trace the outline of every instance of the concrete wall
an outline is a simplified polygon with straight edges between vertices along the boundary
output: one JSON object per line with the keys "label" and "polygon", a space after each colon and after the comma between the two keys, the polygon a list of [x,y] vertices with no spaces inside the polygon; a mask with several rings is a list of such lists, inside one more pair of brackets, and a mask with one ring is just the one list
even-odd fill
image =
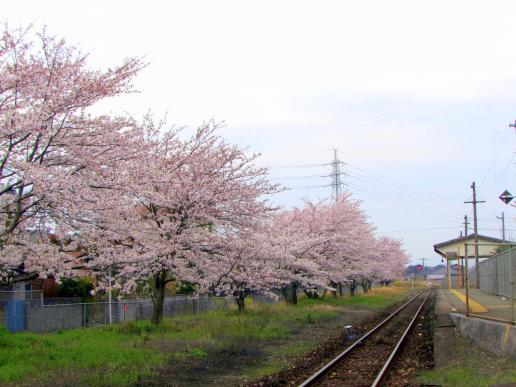
{"label": "concrete wall", "polygon": [[451,313],[450,315],[460,333],[464,336],[468,338],[480,347],[500,355],[505,355],[516,359],[516,327],[510,324],[502,323],[470,317],[455,313]]}
{"label": "concrete wall", "polygon": [[[42,305],[41,300],[25,300],[24,307],[24,330],[37,333],[50,332],[67,329],[98,326],[109,324],[109,304],[104,302],[96,303],[87,303]],[[164,308],[164,316],[168,317],[185,314],[203,313],[216,308],[225,309],[233,300],[217,297],[184,297],[178,296],[165,299]],[[151,318],[153,306],[151,300],[129,300],[111,303],[111,315],[113,323],[117,323],[138,320],[147,320]],[[7,315],[6,302],[0,302],[0,326],[7,327]]]}
{"label": "concrete wall", "polygon": [[39,333],[56,331],[62,329],[79,328],[83,326],[82,304],[67,305],[43,306],[45,307],[28,305],[26,304],[25,312],[26,326],[27,331]]}

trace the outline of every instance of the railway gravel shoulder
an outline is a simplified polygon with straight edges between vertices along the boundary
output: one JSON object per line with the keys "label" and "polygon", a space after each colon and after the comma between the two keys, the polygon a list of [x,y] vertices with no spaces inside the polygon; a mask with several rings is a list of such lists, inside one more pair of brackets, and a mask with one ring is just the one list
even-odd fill
{"label": "railway gravel shoulder", "polygon": [[295,361],[293,365],[273,375],[261,378],[245,385],[246,386],[297,386],[319,369],[349,346],[366,332],[370,330],[381,322],[395,310],[405,303],[411,297],[407,297],[407,299],[375,313],[356,326],[346,328],[304,356]]}

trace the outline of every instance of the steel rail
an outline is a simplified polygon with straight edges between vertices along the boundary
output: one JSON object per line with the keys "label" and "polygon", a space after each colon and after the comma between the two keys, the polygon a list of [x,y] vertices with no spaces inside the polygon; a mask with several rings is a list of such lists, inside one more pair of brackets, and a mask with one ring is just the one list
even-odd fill
{"label": "steel rail", "polygon": [[381,382],[385,376],[394,359],[397,355],[406,338],[411,330],[421,311],[427,300],[432,292],[433,291],[429,291],[425,298],[419,307],[412,319],[410,323],[399,340],[397,344],[391,353],[389,357],[380,371],[374,381],[371,385],[371,387],[377,387]]}
{"label": "steel rail", "polygon": [[427,290],[423,290],[397,309],[376,326],[362,336],[351,345],[315,373],[309,378],[299,385],[298,387],[305,387],[310,386],[326,374],[339,362],[345,357],[366,339],[381,328],[388,322],[397,315],[409,305],[417,298]]}

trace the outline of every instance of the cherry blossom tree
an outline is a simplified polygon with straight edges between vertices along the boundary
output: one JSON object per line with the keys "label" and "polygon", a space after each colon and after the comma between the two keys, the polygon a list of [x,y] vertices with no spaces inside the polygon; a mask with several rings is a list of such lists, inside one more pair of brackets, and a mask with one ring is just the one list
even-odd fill
{"label": "cherry blossom tree", "polygon": [[318,204],[317,219],[314,228],[314,232],[326,236],[326,241],[320,253],[321,258],[320,265],[326,276],[327,285],[337,290],[342,295],[342,285],[346,283],[349,275],[355,268],[360,270],[364,264],[365,252],[371,247],[373,227],[367,222],[366,216],[360,207],[360,202],[352,199],[351,194],[347,192],[340,195],[334,203],[323,201]]}
{"label": "cherry blossom tree", "polygon": [[261,293],[276,297],[272,291],[276,280],[276,268],[273,245],[269,238],[270,223],[263,220],[253,226],[238,230],[226,229],[218,230],[219,240],[211,252],[212,262],[211,267],[218,268],[212,272],[214,279],[211,288],[219,294],[232,296],[236,303],[240,312],[244,311],[246,297],[252,294]]}
{"label": "cherry blossom tree", "polygon": [[[152,323],[159,323],[162,318],[166,283],[185,281],[196,285],[200,290],[208,288],[214,272],[224,273],[225,267],[212,255],[220,245],[216,234],[223,229],[244,230],[257,218],[271,209],[265,196],[276,191],[276,187],[268,182],[266,169],[254,167],[255,155],[249,156],[240,148],[226,144],[217,133],[219,125],[211,122],[201,125],[190,138],[183,130],[167,129],[148,120],[140,148],[146,150],[139,156],[127,161],[126,165],[113,175],[113,182],[109,190],[95,192],[98,198],[90,200],[93,204],[91,216],[96,221],[85,223],[81,235],[91,241],[95,258],[91,263],[94,267],[113,271],[115,284],[128,292],[141,282],[149,284],[154,305]],[[228,243],[229,250],[235,249],[234,243]]]}
{"label": "cherry blossom tree", "polygon": [[[126,118],[92,115],[88,110],[100,100],[132,91],[132,79],[144,65],[139,59],[131,58],[114,68],[103,71],[89,69],[87,62],[87,56],[62,40],[47,34],[45,29],[36,34],[31,28],[10,30],[6,25],[0,35],[0,204],[2,219],[0,226],[0,281],[4,282],[61,272],[66,266],[65,244],[54,234],[64,230],[66,218],[74,216],[81,208],[81,192],[91,189],[101,167],[114,163],[124,152],[118,149],[132,138],[133,123]],[[19,273],[30,274],[23,278]]]}
{"label": "cherry blossom tree", "polygon": [[400,240],[387,237],[380,237],[377,241],[378,258],[376,260],[378,264],[376,266],[374,276],[379,282],[387,284],[399,277],[403,274],[405,266],[408,265],[409,257],[402,247],[402,241]]}
{"label": "cherry blossom tree", "polygon": [[266,169],[255,167],[256,155],[248,155],[243,149],[225,142],[217,132],[222,125],[209,121],[194,131],[167,127],[165,122],[155,123],[149,114],[140,124],[131,118],[93,115],[91,109],[104,99],[131,92],[133,79],[144,66],[141,60],[131,57],[117,67],[103,71],[88,68],[87,55],[44,31],[35,34],[31,28],[10,30],[6,26],[0,36],[0,205],[2,221],[0,225],[0,284],[39,276],[73,276],[77,271],[77,261],[70,256],[69,251],[84,251],[88,256],[87,266],[101,272],[99,287],[115,287],[128,292],[141,283],[148,285],[154,304],[152,322],[159,323],[162,319],[166,285],[172,281],[193,283],[199,291],[212,290],[233,296],[242,311],[248,294],[280,289],[290,303],[296,303],[299,288],[312,296],[321,288],[336,291],[345,283],[354,289],[358,282],[369,288],[373,281],[389,281],[400,274],[408,258],[396,239],[374,237],[374,230],[357,201],[347,192],[334,201],[306,202],[302,208],[275,211],[267,197],[280,189],[268,181]]}
{"label": "cherry blossom tree", "polygon": [[323,235],[313,232],[314,225],[317,221],[317,207],[307,202],[303,208],[282,211],[274,216],[269,239],[274,245],[276,261],[276,271],[275,284],[281,291],[286,301],[292,304],[297,304],[297,293],[300,288],[311,290],[318,286],[325,286],[326,275],[320,264],[321,259],[320,252],[328,239],[328,235]]}
{"label": "cherry blossom tree", "polygon": [[367,292],[375,280],[379,281],[397,276],[408,258],[401,249],[399,242],[388,238],[374,238],[374,227],[369,222],[358,201],[353,199],[349,192],[340,195],[335,202],[321,201],[314,203],[307,201],[303,208],[285,211],[275,216],[273,234],[269,239],[277,245],[277,267],[275,281],[282,290],[287,301],[291,303],[297,303],[297,289],[302,288],[309,297],[319,297],[318,289],[332,290],[334,295],[342,294],[342,286],[348,285],[353,296],[357,286],[362,285]]}

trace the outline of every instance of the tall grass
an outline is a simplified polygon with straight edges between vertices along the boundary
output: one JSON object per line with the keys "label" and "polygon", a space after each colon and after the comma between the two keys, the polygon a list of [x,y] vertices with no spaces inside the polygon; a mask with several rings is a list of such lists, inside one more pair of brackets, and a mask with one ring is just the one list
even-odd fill
{"label": "tall grass", "polygon": [[147,321],[139,321],[96,328],[78,329],[42,335],[27,333],[12,334],[0,329],[0,384],[21,382],[30,384],[31,380],[50,380],[57,377],[65,381],[78,380],[87,385],[128,385],[136,383],[140,378],[151,376],[168,361],[181,361],[187,358],[201,358],[219,353],[237,355],[260,353],[265,343],[273,345],[275,340],[288,337],[305,326],[336,315],[348,307],[380,308],[396,301],[405,294],[404,290],[396,286],[391,289],[376,289],[370,294],[347,297],[316,299],[300,298],[299,305],[294,306],[281,303],[269,305],[249,302],[245,313],[240,313],[236,310],[217,310],[197,315],[187,315],[164,319],[161,325],[156,326]]}

